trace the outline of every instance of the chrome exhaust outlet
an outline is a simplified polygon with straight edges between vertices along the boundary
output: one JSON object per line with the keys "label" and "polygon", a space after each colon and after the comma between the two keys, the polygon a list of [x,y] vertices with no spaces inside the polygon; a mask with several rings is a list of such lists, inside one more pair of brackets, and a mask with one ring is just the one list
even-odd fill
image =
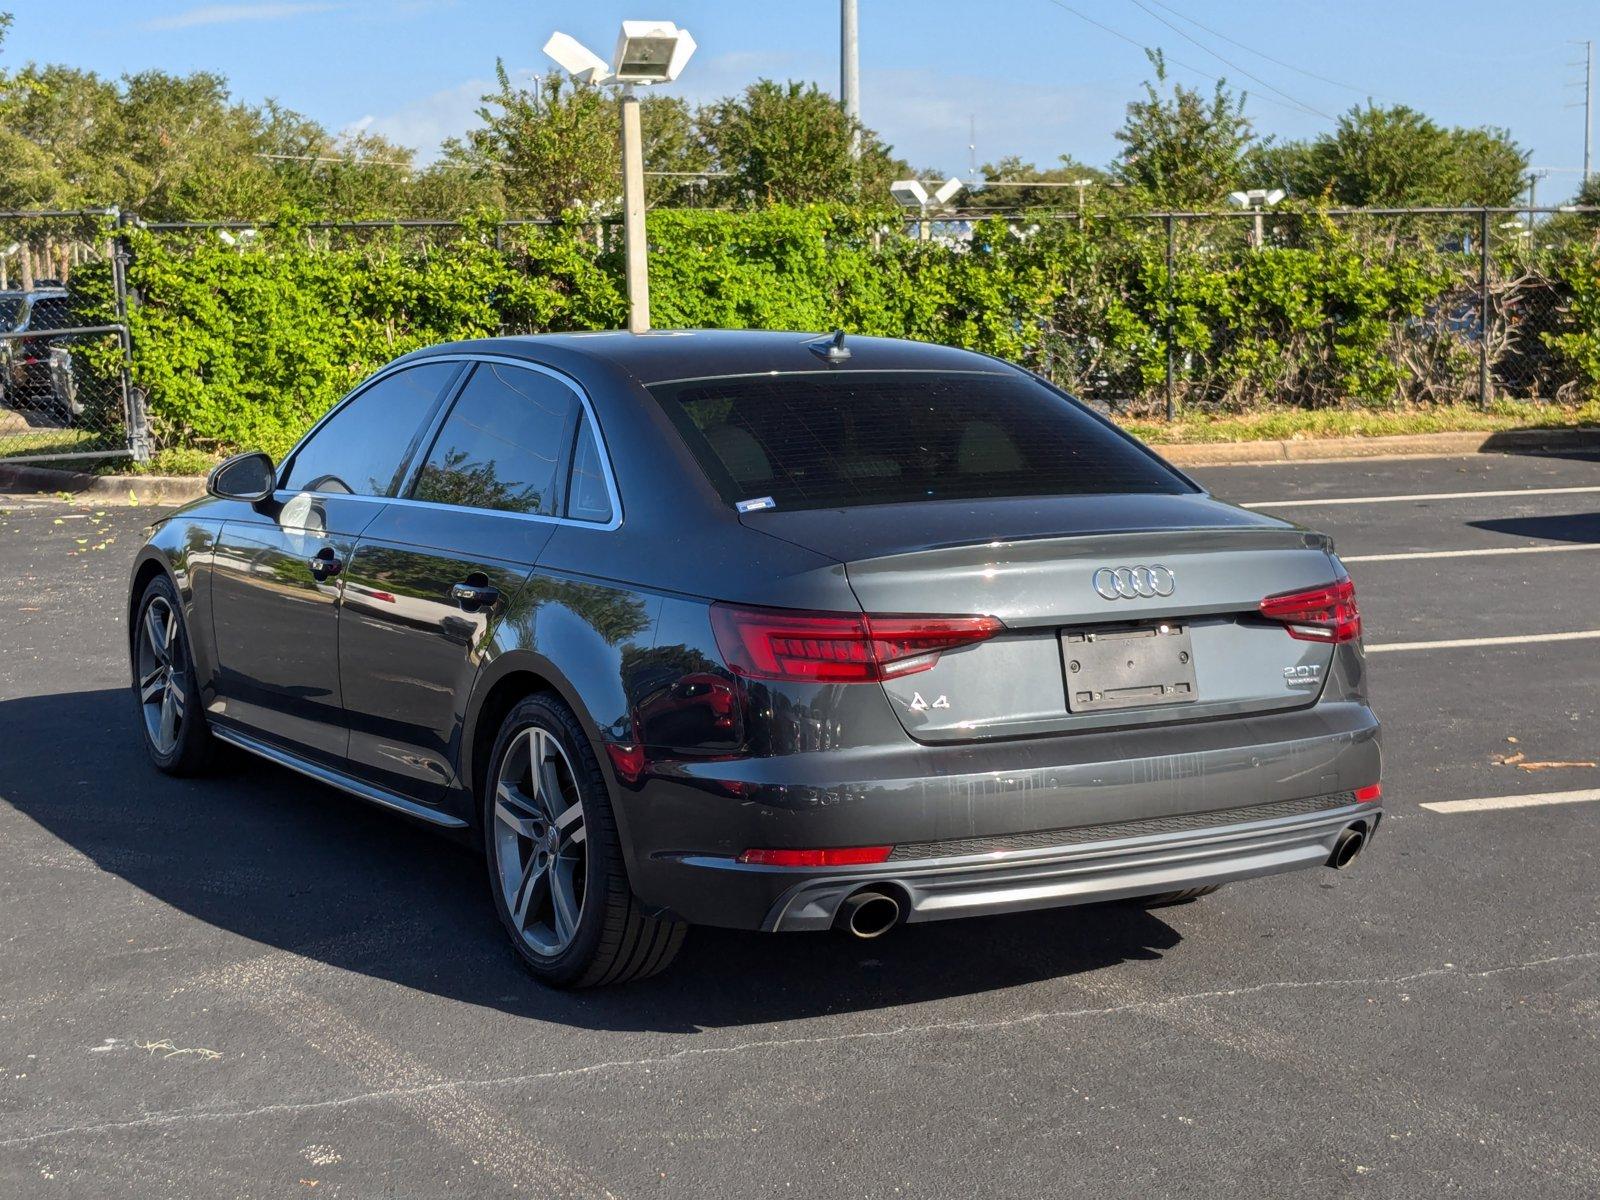
{"label": "chrome exhaust outlet", "polygon": [[870,889],[863,889],[850,895],[841,903],[835,918],[835,927],[863,940],[876,938],[886,933],[900,922],[902,905],[895,896]]}
{"label": "chrome exhaust outlet", "polygon": [[1365,825],[1353,824],[1340,832],[1326,865],[1334,869],[1342,869],[1350,864],[1363,849],[1366,839]]}

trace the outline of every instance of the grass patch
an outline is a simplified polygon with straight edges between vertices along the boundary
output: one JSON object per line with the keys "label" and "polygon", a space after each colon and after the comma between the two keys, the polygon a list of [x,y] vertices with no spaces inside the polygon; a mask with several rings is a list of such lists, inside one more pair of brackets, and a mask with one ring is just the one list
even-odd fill
{"label": "grass patch", "polygon": [[1320,410],[1272,409],[1236,414],[1181,413],[1175,420],[1116,418],[1120,426],[1151,444],[1180,444],[1349,437],[1371,437],[1465,431],[1497,431],[1524,428],[1557,428],[1600,424],[1600,400],[1573,407],[1503,400],[1482,409],[1472,406],[1444,406],[1395,410],[1339,409]]}

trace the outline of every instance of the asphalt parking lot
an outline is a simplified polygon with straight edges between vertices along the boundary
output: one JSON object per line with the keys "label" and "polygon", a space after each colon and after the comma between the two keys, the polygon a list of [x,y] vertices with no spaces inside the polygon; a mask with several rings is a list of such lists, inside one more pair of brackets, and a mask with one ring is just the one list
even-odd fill
{"label": "asphalt parking lot", "polygon": [[174,782],[146,766],[135,728],[121,643],[126,565],[153,510],[0,496],[0,1196],[1255,1196],[1593,1196],[1600,1192],[1600,643],[1600,454],[1279,465],[1195,471],[1215,492],[1333,532],[1358,584],[1386,744],[1384,829],[1354,868],[1255,881],[1178,908],[1100,907],[914,927],[879,942],[697,931],[669,974],[628,989],[560,995],[532,985],[504,946],[475,859],[426,833],[268,765],[237,761],[212,779]]}

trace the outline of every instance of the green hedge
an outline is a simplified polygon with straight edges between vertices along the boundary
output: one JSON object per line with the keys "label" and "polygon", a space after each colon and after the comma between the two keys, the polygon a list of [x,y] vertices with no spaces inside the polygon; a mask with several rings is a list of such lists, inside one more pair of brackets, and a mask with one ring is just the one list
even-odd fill
{"label": "green hedge", "polygon": [[[1282,404],[1310,407],[1468,401],[1477,393],[1477,339],[1470,322],[1454,319],[1476,281],[1476,258],[1449,246],[1446,230],[1406,241],[1307,217],[1293,242],[1253,251],[1238,237],[1239,223],[1181,227],[1175,237],[1169,290],[1166,236],[1158,221],[981,223],[962,245],[909,238],[890,214],[849,209],[775,207],[755,212],[660,211],[650,214],[652,310],[657,326],[846,330],[956,344],[1022,363],[1087,396],[1148,413],[1164,400],[1169,319],[1179,402],[1225,412]],[[134,382],[146,390],[158,444],[221,450],[254,445],[279,454],[348,387],[394,356],[432,342],[497,334],[616,327],[625,317],[619,237],[601,238],[594,226],[503,227],[471,222],[425,244],[411,232],[377,233],[355,244],[285,222],[246,245],[225,245],[215,234],[130,232]],[[1570,395],[1600,384],[1600,256],[1575,250],[1541,265],[1542,298],[1560,309],[1536,335],[1544,368]],[[106,272],[86,267],[73,279],[84,303],[106,303]]]}

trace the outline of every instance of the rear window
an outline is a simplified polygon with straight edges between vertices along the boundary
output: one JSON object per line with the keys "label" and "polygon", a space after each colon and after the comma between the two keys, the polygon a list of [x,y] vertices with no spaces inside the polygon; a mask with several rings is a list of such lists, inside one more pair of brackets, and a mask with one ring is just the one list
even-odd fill
{"label": "rear window", "polygon": [[933,500],[1120,493],[1187,493],[1193,487],[1082,408],[1029,377],[1008,374],[860,371],[715,378],[656,385],[650,389],[681,433],[714,485],[730,503],[771,498],[779,509],[827,508]]}

